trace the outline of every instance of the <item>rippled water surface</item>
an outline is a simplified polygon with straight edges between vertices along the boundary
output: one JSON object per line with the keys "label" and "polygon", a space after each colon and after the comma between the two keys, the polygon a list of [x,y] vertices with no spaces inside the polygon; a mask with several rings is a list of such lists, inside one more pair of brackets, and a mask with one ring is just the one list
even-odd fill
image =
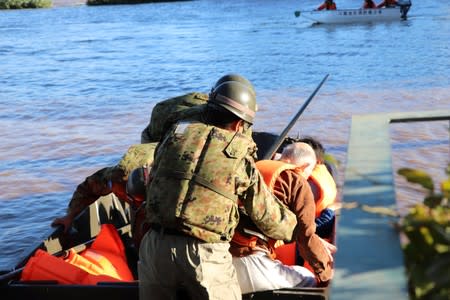
{"label": "rippled water surface", "polygon": [[[256,87],[260,110],[256,117],[255,130],[280,132],[324,76],[329,73],[330,77],[301,117],[291,134],[311,135],[320,139],[329,151],[341,161],[340,173],[344,170],[351,115],[384,112],[450,109],[450,8],[445,0],[414,1],[407,21],[331,26],[315,25],[294,16],[294,11],[313,9],[319,1],[238,0],[232,1],[200,0],[196,1],[150,4],[94,7],[78,6],[36,10],[0,11],[0,223],[0,268],[10,267],[26,248],[38,242],[48,230],[50,221],[63,213],[74,189],[84,178],[102,167],[115,164],[130,144],[139,143],[141,131],[149,119],[151,110],[155,103],[166,98],[193,91],[207,92],[215,81],[225,73],[236,72],[248,77]],[[395,125],[392,131],[394,167],[413,166],[424,168],[438,178],[443,178],[444,165],[449,161],[449,144],[448,121],[423,124]],[[410,204],[421,200],[422,196],[400,181],[398,190],[399,206],[405,208]],[[339,1],[340,7],[359,7],[362,1]]]}

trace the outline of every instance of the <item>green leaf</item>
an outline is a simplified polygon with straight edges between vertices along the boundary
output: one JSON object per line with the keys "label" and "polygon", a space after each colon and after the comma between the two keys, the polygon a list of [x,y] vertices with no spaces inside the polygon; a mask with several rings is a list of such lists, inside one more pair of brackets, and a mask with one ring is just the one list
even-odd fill
{"label": "green leaf", "polygon": [[432,260],[425,273],[436,285],[438,287],[450,287],[450,253],[445,253],[447,254],[437,256]]}
{"label": "green leaf", "polygon": [[450,198],[450,178],[441,182],[441,190],[444,196],[448,201]]}
{"label": "green leaf", "polygon": [[334,165],[334,166],[338,166],[340,165],[340,161],[339,161],[332,155],[328,153],[325,153],[324,156],[324,160]]}
{"label": "green leaf", "polygon": [[423,187],[433,193],[434,189],[434,186],[432,178],[425,172],[421,170],[414,169],[408,168],[401,168],[396,172],[400,175],[404,176],[408,182],[420,184]]}
{"label": "green leaf", "polygon": [[424,204],[429,207],[432,208],[434,208],[442,204],[443,199],[444,199],[443,195],[439,194],[428,195],[424,200]]}

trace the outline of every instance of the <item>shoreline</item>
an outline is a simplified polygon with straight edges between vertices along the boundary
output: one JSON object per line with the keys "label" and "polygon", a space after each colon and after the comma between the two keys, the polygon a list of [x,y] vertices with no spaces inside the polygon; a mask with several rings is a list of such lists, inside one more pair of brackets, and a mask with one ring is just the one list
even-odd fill
{"label": "shoreline", "polygon": [[52,3],[52,8],[62,7],[77,6],[82,5],[86,5],[86,0],[53,0]]}

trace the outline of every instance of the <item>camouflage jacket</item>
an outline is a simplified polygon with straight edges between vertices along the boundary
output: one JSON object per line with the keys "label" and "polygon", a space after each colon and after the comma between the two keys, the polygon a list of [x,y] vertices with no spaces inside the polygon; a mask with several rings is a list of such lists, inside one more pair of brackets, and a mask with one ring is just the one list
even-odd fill
{"label": "camouflage jacket", "polygon": [[200,93],[189,93],[184,95],[172,98],[159,102],[154,106],[149,123],[145,129],[141,132],[141,143],[159,142],[162,137],[170,128],[174,124],[179,120],[185,120],[196,116],[199,112],[198,108],[190,109],[188,108],[196,107],[206,103],[208,99],[208,95]]}
{"label": "camouflage jacket", "polygon": [[246,135],[195,122],[183,122],[176,125],[158,147],[151,173],[151,180],[147,192],[147,215],[150,223],[157,223],[169,228],[176,228],[188,234],[207,242],[229,242],[239,221],[238,200],[242,202],[248,215],[265,234],[276,239],[290,240],[296,223],[295,215],[270,193],[255,165],[254,159],[255,145]]}
{"label": "camouflage jacket", "polygon": [[123,201],[127,200],[125,188],[126,183],[129,173],[134,169],[138,167],[151,164],[153,160],[156,143],[150,143],[148,144],[139,144],[131,146],[123,156],[116,166],[108,167],[102,169],[87,177],[82,183],[78,185],[69,204],[67,213],[74,216],[81,212],[82,210],[94,202],[100,197],[113,192],[117,197]]}

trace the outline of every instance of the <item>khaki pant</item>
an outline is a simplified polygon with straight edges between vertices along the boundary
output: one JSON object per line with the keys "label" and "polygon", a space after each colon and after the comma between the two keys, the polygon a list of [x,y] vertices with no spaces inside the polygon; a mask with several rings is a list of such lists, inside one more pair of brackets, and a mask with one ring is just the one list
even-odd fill
{"label": "khaki pant", "polygon": [[139,291],[140,299],[185,299],[198,300],[206,299],[229,300],[241,299],[241,293],[237,279],[237,275],[232,263],[232,257],[228,251],[229,243],[204,243],[193,237],[160,233],[150,230],[142,240],[139,253],[141,259],[138,263],[139,283]]}

